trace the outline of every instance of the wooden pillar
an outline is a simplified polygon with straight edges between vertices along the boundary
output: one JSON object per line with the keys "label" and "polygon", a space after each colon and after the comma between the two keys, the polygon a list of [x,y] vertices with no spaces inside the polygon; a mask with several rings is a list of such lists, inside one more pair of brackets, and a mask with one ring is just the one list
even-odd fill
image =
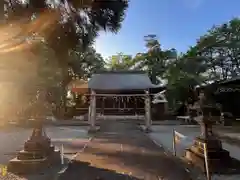
{"label": "wooden pillar", "polygon": [[167,114],[168,112],[168,102],[165,102],[164,105],[164,114]]}
{"label": "wooden pillar", "polygon": [[145,123],[146,128],[144,129],[148,132],[151,131],[151,123],[152,125],[151,120],[152,122],[151,117],[151,99],[149,93],[149,91],[144,92],[146,93],[145,100],[145,121],[146,125]]}
{"label": "wooden pillar", "polygon": [[91,99],[89,103],[88,114],[88,123],[91,124],[91,111],[92,107],[91,109],[92,103]]}
{"label": "wooden pillar", "polygon": [[94,132],[92,131],[96,131],[96,94],[94,90],[91,90],[91,97],[89,111],[91,112],[89,113],[90,119],[90,127],[89,131]]}

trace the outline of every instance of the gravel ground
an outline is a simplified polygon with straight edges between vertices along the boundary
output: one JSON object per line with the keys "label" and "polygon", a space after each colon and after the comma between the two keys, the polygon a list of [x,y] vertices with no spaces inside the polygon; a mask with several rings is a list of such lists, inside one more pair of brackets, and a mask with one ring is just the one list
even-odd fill
{"label": "gravel ground", "polygon": [[103,121],[100,126],[100,132],[96,134],[95,138],[90,142],[84,152],[78,154],[78,155],[68,168],[59,178],[61,180],[71,179],[72,180],[92,180],[97,178],[107,180],[120,180],[133,179],[138,180],[142,179],[147,180],[192,180],[195,175],[185,169],[184,164],[176,160],[175,157],[167,155],[163,148],[159,147],[150,140],[139,128],[135,123],[109,120]]}

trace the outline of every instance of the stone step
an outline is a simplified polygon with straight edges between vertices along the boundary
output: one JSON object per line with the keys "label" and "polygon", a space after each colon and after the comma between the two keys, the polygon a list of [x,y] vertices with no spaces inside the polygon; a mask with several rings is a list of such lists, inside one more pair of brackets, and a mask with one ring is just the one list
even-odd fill
{"label": "stone step", "polygon": [[21,160],[33,159],[38,158],[43,158],[52,154],[55,150],[53,146],[49,147],[47,150],[43,151],[41,150],[29,151],[23,150],[18,153],[17,158]]}
{"label": "stone step", "polygon": [[8,170],[9,172],[25,174],[25,173],[29,174],[38,172],[42,170],[50,167],[53,165],[60,164],[60,152],[59,150],[55,150],[48,156],[43,158],[29,159],[21,160],[23,159],[18,159],[17,157],[9,161],[8,166]]}
{"label": "stone step", "polygon": [[48,167],[50,164],[47,158],[34,159],[30,160],[20,160],[17,158],[13,158],[15,159],[10,160],[8,166],[8,171],[16,173],[26,173],[24,172],[31,173],[36,172],[40,170],[41,169]]}
{"label": "stone step", "polygon": [[28,160],[37,159],[41,159],[46,157],[46,153],[44,153],[40,151],[32,151],[30,152],[28,151],[23,150],[19,152],[17,156],[17,159],[22,160]]}
{"label": "stone step", "polygon": [[[185,154],[186,158],[192,162],[194,164],[198,166],[205,172],[205,161],[204,156],[201,155],[203,154],[199,154],[194,151],[191,150],[193,149],[187,149]],[[218,157],[217,159],[213,159],[209,160],[211,159],[208,160],[209,166],[211,172],[216,172],[219,168],[221,166],[222,162]]]}
{"label": "stone step", "polygon": [[[214,158],[208,159],[209,167],[209,171],[212,173],[228,174],[239,172],[238,168],[236,168],[233,162],[234,161],[229,155],[228,158]],[[186,159],[193,163],[195,165],[201,168],[201,170],[205,172],[206,171],[205,166],[205,160],[201,153],[201,155],[197,153],[191,149],[187,149],[185,153],[185,155]],[[223,150],[226,154],[227,151]],[[238,166],[239,168],[239,165]]]}
{"label": "stone step", "polygon": [[[225,159],[229,157],[230,155],[229,151],[228,151],[224,149],[217,149],[219,150],[215,149],[217,150],[209,150],[208,153],[208,157],[211,159]],[[204,150],[198,147],[194,146],[193,145],[190,149],[197,154],[202,157],[204,157]]]}
{"label": "stone step", "polygon": [[29,141],[25,143],[24,146],[24,150],[27,151],[31,151],[29,152],[34,151],[46,151],[51,150],[51,142],[48,142],[43,144],[35,142],[33,142]]}

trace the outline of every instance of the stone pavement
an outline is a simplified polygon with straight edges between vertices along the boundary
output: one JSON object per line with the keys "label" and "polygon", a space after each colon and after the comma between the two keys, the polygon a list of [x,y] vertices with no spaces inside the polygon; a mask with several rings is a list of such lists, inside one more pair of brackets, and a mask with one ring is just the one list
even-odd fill
{"label": "stone pavement", "polygon": [[121,180],[130,179],[141,180],[139,179],[148,180],[159,180],[163,179],[170,180],[192,180],[191,176],[196,176],[185,170],[184,165],[178,161],[171,155],[167,155],[163,148],[161,148],[154,144],[139,128],[134,122],[125,122],[109,120],[106,120],[100,123],[100,130],[92,141],[88,145],[84,152],[79,153],[75,160],[70,164],[68,169],[58,178],[61,180],[69,179],[74,180],[92,180],[96,179],[113,180]]}
{"label": "stone pavement", "polygon": [[[180,133],[182,137],[177,141],[176,148],[177,153],[176,154],[179,158],[184,156],[185,152],[185,149],[192,145],[193,143],[193,139],[200,134],[200,130],[199,126],[188,125],[182,126],[184,125],[178,126],[179,125],[174,126],[170,125],[169,126],[157,125],[159,126],[154,126],[152,127],[153,131],[147,135],[157,143],[160,144],[167,150],[171,153],[173,152],[172,144],[173,136],[173,130],[175,130],[179,133]],[[225,141],[223,141],[222,144],[224,149],[228,150],[233,158],[240,160],[240,153],[239,155],[240,148]],[[240,175],[238,174],[231,174],[227,175],[219,174],[215,174],[212,176],[212,180],[238,180],[240,179]],[[197,178],[206,179],[200,173],[198,177],[197,175],[195,179],[199,179]],[[194,169],[194,165],[191,169],[192,170]]]}
{"label": "stone pavement", "polygon": [[216,128],[216,130],[215,130],[219,137],[221,137],[221,139],[229,143],[230,144],[240,147],[240,135],[239,126],[238,129],[234,127],[219,127],[221,128]]}

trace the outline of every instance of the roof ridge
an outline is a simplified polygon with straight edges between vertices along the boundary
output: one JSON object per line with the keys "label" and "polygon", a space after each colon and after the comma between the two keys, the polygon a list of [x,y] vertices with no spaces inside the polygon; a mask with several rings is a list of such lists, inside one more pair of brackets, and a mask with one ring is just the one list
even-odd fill
{"label": "roof ridge", "polygon": [[146,74],[146,72],[141,70],[106,70],[104,71],[99,71],[93,74]]}

